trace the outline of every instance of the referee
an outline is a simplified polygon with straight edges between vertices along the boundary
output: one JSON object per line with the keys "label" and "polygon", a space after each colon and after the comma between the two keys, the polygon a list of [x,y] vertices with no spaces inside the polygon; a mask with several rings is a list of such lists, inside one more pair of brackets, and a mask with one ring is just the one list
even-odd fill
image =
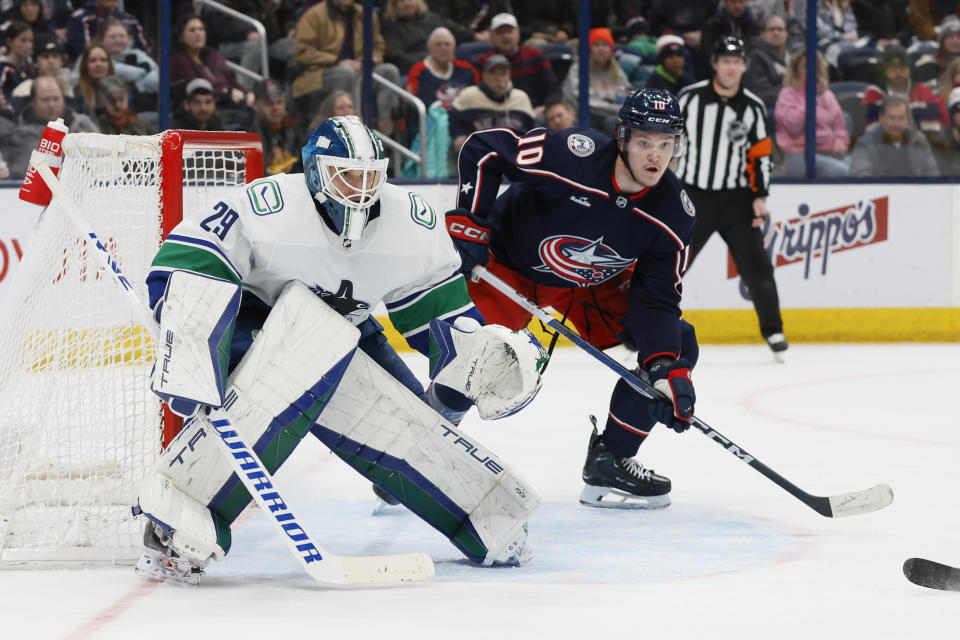
{"label": "referee", "polygon": [[741,80],[746,68],[744,43],[740,38],[729,36],[717,42],[711,61],[715,77],[686,86],[679,94],[679,104],[686,123],[686,145],[675,170],[698,212],[691,247],[690,264],[713,233],[717,231],[727,244],[737,268],[750,293],[758,316],[761,333],[779,361],[788,345],[784,336],[773,267],[764,247],[761,228],[769,214],[766,205],[771,169],[771,142],[766,129],[766,111],[763,103],[756,95],[742,88]]}

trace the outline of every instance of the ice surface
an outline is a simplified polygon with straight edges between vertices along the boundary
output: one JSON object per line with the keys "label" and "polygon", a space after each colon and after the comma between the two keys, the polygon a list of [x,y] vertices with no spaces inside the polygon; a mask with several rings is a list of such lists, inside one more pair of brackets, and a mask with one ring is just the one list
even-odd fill
{"label": "ice surface", "polygon": [[[248,509],[235,527],[233,551],[196,589],[144,583],[129,568],[46,571],[0,571],[0,635],[5,638],[277,638],[279,634],[315,637],[466,638],[602,638],[607,636],[647,638],[957,638],[960,595],[922,590],[903,579],[900,565],[913,555],[959,565],[960,483],[960,434],[951,401],[960,387],[960,345],[792,345],[784,365],[775,364],[766,346],[704,346],[695,373],[698,416],[804,490],[826,496],[889,482],[895,493],[894,504],[880,512],[837,520],[823,518],[694,430],[680,435],[659,426],[641,450],[640,461],[673,479],[672,507],[654,512],[601,511],[579,506],[580,472],[589,432],[587,413],[604,414],[614,375],[574,348],[559,350],[548,370],[543,392],[529,408],[508,420],[486,423],[469,416],[463,428],[514,464],[538,489],[547,503],[529,523],[535,559],[523,568],[480,569],[462,560],[452,545],[402,510],[371,518],[374,500],[365,481],[309,438],[280,473],[278,479],[313,536],[332,552],[350,555],[426,551],[434,558],[438,575],[429,583],[369,589],[330,589],[302,575],[260,512]],[[426,363],[410,360],[419,374]]]}

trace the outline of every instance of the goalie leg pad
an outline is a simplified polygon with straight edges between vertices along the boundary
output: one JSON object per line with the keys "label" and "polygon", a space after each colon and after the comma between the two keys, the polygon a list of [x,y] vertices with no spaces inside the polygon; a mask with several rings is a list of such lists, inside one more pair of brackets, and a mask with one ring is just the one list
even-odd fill
{"label": "goalie leg pad", "polygon": [[240,305],[241,291],[239,283],[183,271],[174,271],[169,277],[161,308],[159,354],[153,371],[151,389],[177,413],[188,416],[194,414],[200,405],[220,407],[224,399],[230,345],[235,318]]}
{"label": "goalie leg pad", "polygon": [[470,318],[461,317],[452,325],[442,320],[433,320],[430,324],[430,377],[437,384],[452,388],[475,402],[481,419],[495,419],[512,415],[532,401],[541,388],[540,374],[550,357],[537,339],[528,330],[512,331],[499,325],[480,326]]}
{"label": "goalie leg pad", "polygon": [[321,415],[313,431],[316,436],[356,470],[388,492],[444,535],[471,560],[480,563],[497,560],[517,539],[525,523],[542,502],[533,488],[503,460],[483,447],[471,436],[449,423],[364,354],[358,351],[349,365],[340,388]]}
{"label": "goalie leg pad", "polygon": [[139,499],[139,508],[154,524],[163,530],[168,538],[166,544],[178,554],[192,563],[203,566],[212,558],[218,560],[222,559],[229,547],[229,540],[225,546],[221,546],[213,515],[207,507],[178,489],[170,478],[158,472],[153,472],[141,483]]}
{"label": "goalie leg pad", "polygon": [[[356,349],[359,331],[297,281],[288,285],[272,310],[257,338],[229,379],[223,407],[237,432],[248,442],[269,472],[274,473],[300,442],[336,389]],[[229,526],[250,502],[251,496],[220,451],[215,431],[206,415],[199,415],[187,425],[161,456],[155,470],[181,492],[212,511],[217,518],[218,536],[225,551],[229,546]],[[182,525],[177,522],[164,522],[174,531]]]}

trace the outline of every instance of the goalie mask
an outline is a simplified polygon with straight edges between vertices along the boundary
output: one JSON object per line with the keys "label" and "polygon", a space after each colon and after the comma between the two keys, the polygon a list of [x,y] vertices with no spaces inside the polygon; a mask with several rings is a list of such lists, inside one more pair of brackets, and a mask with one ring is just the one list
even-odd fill
{"label": "goalie mask", "polygon": [[381,140],[356,115],[326,119],[312,132],[302,150],[304,174],[309,191],[318,204],[318,210],[328,226],[339,235],[342,246],[349,247],[361,238],[368,223],[375,215],[371,215],[372,209],[379,200],[382,187],[385,182],[388,161],[384,156]]}

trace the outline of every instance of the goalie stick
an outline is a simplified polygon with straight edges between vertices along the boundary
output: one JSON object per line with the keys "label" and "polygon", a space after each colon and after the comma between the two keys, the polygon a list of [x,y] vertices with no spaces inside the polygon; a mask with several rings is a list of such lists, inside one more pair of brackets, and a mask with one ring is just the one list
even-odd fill
{"label": "goalie stick", "polygon": [[903,567],[904,576],[911,582],[920,586],[932,589],[948,591],[960,591],[960,568],[958,568],[921,558],[910,558],[904,562]]}
{"label": "goalie stick", "polygon": [[[886,484],[880,484],[869,489],[825,497],[811,495],[792,483],[694,415],[689,423],[718,444],[821,515],[828,517],[843,517],[876,511],[889,505],[893,499],[892,489]],[[582,338],[575,332],[529,300],[483,266],[477,265],[472,271],[473,277],[484,280],[546,325],[568,339],[615,372],[640,394],[651,399],[660,399],[664,396],[651,385]]]}
{"label": "goalie stick", "polygon": [[[222,453],[230,462],[234,472],[265,514],[269,514],[272,521],[289,549],[309,576],[320,582],[333,585],[365,585],[420,580],[426,580],[435,573],[431,557],[422,553],[381,556],[356,557],[338,556],[330,553],[313,541],[289,507],[289,502],[282,497],[275,481],[255,454],[233,427],[225,410],[211,407],[209,418],[219,437],[215,439]],[[159,330],[155,322],[132,288],[116,262],[105,248],[47,165],[41,154],[34,152],[30,161],[40,174],[52,192],[102,264],[113,274],[115,281],[122,289],[156,344]],[[270,503],[266,502],[264,494],[269,494]]]}

